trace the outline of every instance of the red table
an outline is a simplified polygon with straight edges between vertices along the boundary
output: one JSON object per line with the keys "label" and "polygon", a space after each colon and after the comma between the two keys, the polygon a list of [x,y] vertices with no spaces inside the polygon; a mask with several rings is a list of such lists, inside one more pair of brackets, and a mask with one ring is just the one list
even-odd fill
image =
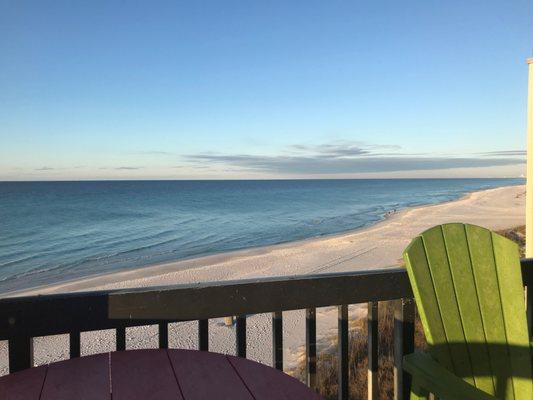
{"label": "red table", "polygon": [[4,400],[63,399],[74,400],[99,399],[120,400],[177,399],[322,399],[317,394],[295,379],[277,370],[249,360],[215,353],[187,350],[137,350],[108,353],[72,359],[26,370],[5,376],[0,378],[0,399]]}

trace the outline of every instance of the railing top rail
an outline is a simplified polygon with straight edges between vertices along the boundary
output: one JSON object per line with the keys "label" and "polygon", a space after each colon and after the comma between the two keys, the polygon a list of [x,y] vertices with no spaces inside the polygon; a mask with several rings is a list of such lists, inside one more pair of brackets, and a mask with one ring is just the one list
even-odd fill
{"label": "railing top rail", "polygon": [[201,283],[196,284],[74,293],[0,299],[0,339],[20,335],[40,336],[68,332],[72,330],[85,331],[154,323],[164,320],[171,321],[181,321],[222,317],[229,315],[249,314],[301,309],[334,305],[360,303],[370,301],[389,300],[412,296],[405,270],[398,268],[380,270],[273,278]]}
{"label": "railing top rail", "polygon": [[[40,336],[79,331],[87,331],[137,325],[146,325],[164,321],[182,321],[223,317],[229,315],[238,315],[321,307],[334,305],[364,303],[370,301],[383,301],[411,297],[412,293],[406,272],[402,267],[387,269],[272,278],[252,279],[236,281],[208,282],[186,285],[84,292],[26,297],[5,298],[0,300],[0,339],[18,336]],[[533,259],[524,259],[522,263],[524,283],[533,282]]]}
{"label": "railing top rail", "polygon": [[361,276],[391,274],[405,274],[405,269],[401,267],[393,267],[377,269],[315,274],[263,277],[233,280],[211,281],[207,281],[183,284],[165,285],[102,290],[79,291],[62,293],[48,294],[43,295],[39,294],[28,296],[24,296],[16,295],[0,298],[0,306],[7,303],[11,303],[50,299],[68,298],[92,296],[97,297],[104,295],[117,295],[148,292],[212,288],[212,287],[253,284],[308,280]]}

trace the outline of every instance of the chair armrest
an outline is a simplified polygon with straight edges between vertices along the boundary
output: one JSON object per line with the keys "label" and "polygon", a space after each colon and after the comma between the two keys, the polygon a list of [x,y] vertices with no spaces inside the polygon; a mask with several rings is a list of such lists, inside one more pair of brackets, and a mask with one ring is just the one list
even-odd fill
{"label": "chair armrest", "polygon": [[422,353],[413,353],[404,357],[404,368],[422,388],[432,393],[439,398],[450,400],[493,400],[497,398],[480,390],[458,377],[435,361],[427,354]]}

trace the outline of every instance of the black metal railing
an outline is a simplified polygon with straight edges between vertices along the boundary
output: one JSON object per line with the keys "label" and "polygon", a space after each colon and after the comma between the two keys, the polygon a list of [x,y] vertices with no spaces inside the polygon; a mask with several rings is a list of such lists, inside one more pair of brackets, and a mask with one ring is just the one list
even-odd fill
{"label": "black metal railing", "polygon": [[[157,324],[159,328],[159,348],[167,348],[169,343],[168,324],[172,322],[198,320],[198,341],[200,350],[209,350],[208,319],[236,315],[236,355],[246,358],[246,315],[272,312],[272,330],[273,366],[283,371],[283,311],[306,309],[306,382],[311,387],[316,387],[316,307],[338,306],[338,343],[339,399],[348,399],[348,305],[366,303],[368,307],[368,349],[369,399],[377,399],[378,339],[378,302],[394,300],[394,399],[408,399],[410,377],[403,372],[402,363],[403,355],[414,352],[414,321],[415,309],[408,279],[404,268],[382,270],[247,280],[172,286],[11,298],[0,299],[0,340],[8,340],[9,352],[9,371],[13,372],[33,366],[33,337],[68,333],[70,338],[70,357],[80,357],[81,332],[108,329],[116,329],[116,350],[124,350],[126,346],[126,327]],[[533,259],[526,259],[522,261],[523,285],[533,287]],[[531,332],[533,296],[527,296],[528,324]]]}

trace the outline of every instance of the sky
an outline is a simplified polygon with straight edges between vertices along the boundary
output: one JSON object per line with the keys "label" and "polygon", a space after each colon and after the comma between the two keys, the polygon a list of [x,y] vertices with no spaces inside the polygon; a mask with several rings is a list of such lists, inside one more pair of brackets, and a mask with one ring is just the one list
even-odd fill
{"label": "sky", "polygon": [[527,78],[526,58],[533,55],[533,4],[532,0],[366,1],[93,1],[89,2],[0,0],[0,180],[168,179],[276,179],[299,178],[517,177],[525,173]]}

